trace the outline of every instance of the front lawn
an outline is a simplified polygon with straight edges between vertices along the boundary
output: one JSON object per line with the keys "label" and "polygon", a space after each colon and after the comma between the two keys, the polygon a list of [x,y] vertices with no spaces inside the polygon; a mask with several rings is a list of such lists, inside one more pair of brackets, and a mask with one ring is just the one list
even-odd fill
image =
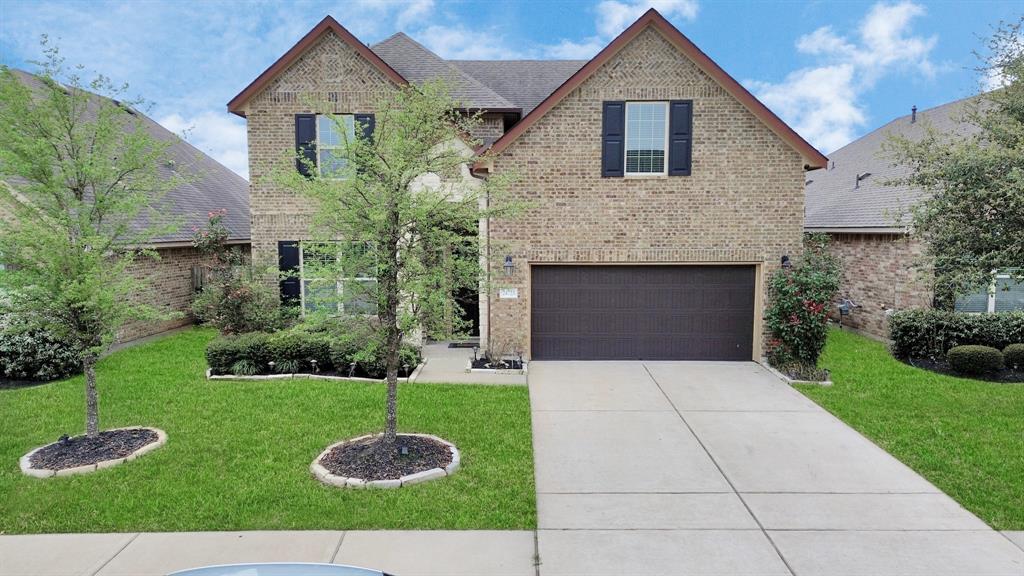
{"label": "front lawn", "polygon": [[533,529],[536,523],[529,401],[527,387],[412,384],[399,388],[399,430],[432,433],[455,443],[462,452],[462,468],[452,477],[397,490],[347,490],[323,486],[309,474],[309,465],[324,448],[335,441],[383,429],[384,388],[381,384],[304,380],[248,381],[206,381],[203,348],[215,333],[196,328],[104,358],[98,368],[103,429],[137,424],[163,428],[169,435],[168,445],[125,465],[87,475],[41,480],[21,475],[17,459],[33,447],[84,431],[84,397],[82,377],[16,391],[0,389],[0,533],[294,529]]}
{"label": "front lawn", "polygon": [[828,388],[811,385],[799,386],[801,391],[911,467],[993,527],[1002,530],[1024,530],[1024,385],[986,382],[943,375],[908,366],[891,357],[883,344],[848,332],[832,330],[821,362],[822,366],[831,370],[834,386]]}

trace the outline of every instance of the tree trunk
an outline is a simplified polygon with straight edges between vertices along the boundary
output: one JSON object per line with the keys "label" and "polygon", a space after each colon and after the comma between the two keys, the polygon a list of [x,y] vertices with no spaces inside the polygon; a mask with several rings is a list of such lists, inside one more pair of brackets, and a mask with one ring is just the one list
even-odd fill
{"label": "tree trunk", "polygon": [[98,437],[99,431],[98,390],[97,392],[95,370],[96,356],[90,353],[83,358],[82,363],[86,379],[86,433],[88,437],[93,438]]}
{"label": "tree trunk", "polygon": [[396,206],[392,206],[388,218],[391,232],[383,253],[384,265],[379,285],[384,294],[384,311],[380,316],[385,337],[386,355],[386,371],[387,391],[385,431],[377,450],[378,454],[389,458],[393,456],[396,450],[397,424],[397,382],[400,359],[399,354],[402,335],[399,323],[400,289],[398,280],[399,262],[398,246],[400,235],[399,219],[400,215]]}

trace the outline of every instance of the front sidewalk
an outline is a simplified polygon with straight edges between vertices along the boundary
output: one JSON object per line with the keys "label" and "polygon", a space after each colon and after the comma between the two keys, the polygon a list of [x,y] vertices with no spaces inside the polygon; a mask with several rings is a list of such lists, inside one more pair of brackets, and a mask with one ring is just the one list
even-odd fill
{"label": "front sidewalk", "polygon": [[535,533],[530,531],[281,531],[276,532],[133,533],[123,534],[57,534],[0,536],[0,576],[162,576],[177,570],[217,564],[263,562],[315,562],[343,564],[377,569],[401,576],[535,576]]}

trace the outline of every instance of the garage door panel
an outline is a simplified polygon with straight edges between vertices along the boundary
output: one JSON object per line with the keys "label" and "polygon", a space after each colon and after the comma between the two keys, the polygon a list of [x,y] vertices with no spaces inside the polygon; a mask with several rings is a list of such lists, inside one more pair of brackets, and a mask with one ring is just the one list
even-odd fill
{"label": "garage door panel", "polygon": [[537,359],[683,359],[748,360],[752,355],[755,273],[753,266],[653,266],[631,265],[603,266],[567,266],[533,266],[531,336],[532,356]]}

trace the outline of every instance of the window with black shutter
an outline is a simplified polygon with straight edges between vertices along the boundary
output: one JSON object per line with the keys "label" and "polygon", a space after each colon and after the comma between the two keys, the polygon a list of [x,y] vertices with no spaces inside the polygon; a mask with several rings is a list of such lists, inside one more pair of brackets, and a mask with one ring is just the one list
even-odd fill
{"label": "window with black shutter", "polygon": [[607,101],[603,103],[602,120],[602,177],[612,177],[651,175],[687,176],[691,173],[692,139],[692,100],[674,101]]}
{"label": "window with black shutter", "polygon": [[669,164],[668,175],[673,176],[689,176],[691,172],[692,142],[692,101],[688,100],[670,102],[669,139]]}
{"label": "window with black shutter", "polygon": [[299,173],[308,178],[313,176],[311,171],[317,166],[317,157],[316,142],[317,138],[316,115],[312,114],[295,114],[295,132],[296,166]]}
{"label": "window with black shutter", "polygon": [[279,282],[281,302],[288,305],[298,305],[301,300],[300,259],[300,250],[298,240],[278,241],[279,270],[281,274]]}
{"label": "window with black shutter", "polygon": [[625,101],[605,101],[603,105],[602,132],[602,177],[622,177],[624,173],[624,141],[625,119]]}

